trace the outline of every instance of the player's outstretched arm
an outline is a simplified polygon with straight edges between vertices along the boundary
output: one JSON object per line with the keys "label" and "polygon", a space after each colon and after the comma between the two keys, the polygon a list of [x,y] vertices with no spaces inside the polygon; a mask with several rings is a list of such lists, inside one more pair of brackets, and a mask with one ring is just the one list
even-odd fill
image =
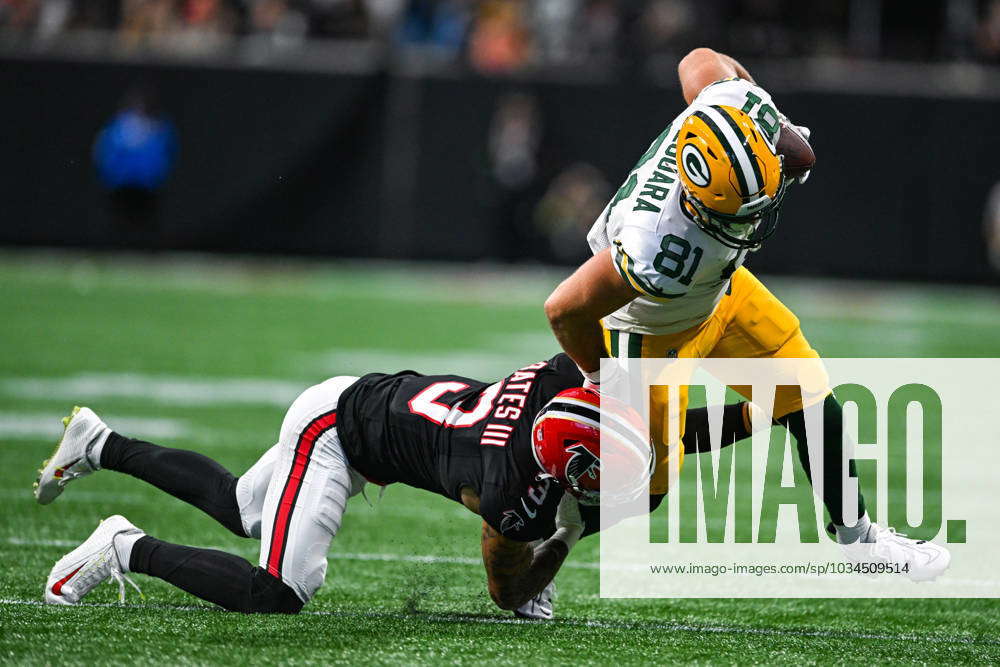
{"label": "player's outstretched arm", "polygon": [[717,81],[728,78],[736,77],[754,82],[748,71],[737,61],[729,56],[705,47],[692,49],[678,64],[678,73],[685,101],[690,104],[705,87]]}
{"label": "player's outstretched arm", "polygon": [[488,580],[488,586],[491,597],[498,607],[507,610],[517,609],[539,593],[554,577],[569,552],[569,548],[564,542],[553,539],[547,540],[533,550],[528,543],[511,540],[502,535],[484,521],[482,531],[482,552]]}
{"label": "player's outstretched arm", "polygon": [[529,543],[515,541],[505,537],[484,521],[482,529],[482,553],[491,597],[498,607],[507,610],[516,610],[537,595],[552,581],[572,547],[579,539],[583,530],[583,524],[576,499],[567,494],[562,498],[556,520],[556,533],[533,550]]}
{"label": "player's outstretched arm", "polygon": [[606,249],[593,256],[555,289],[545,302],[545,311],[556,338],[564,350],[587,375],[599,371],[601,357],[605,352],[600,319],[632,301],[641,294],[628,284],[614,268],[610,249]]}

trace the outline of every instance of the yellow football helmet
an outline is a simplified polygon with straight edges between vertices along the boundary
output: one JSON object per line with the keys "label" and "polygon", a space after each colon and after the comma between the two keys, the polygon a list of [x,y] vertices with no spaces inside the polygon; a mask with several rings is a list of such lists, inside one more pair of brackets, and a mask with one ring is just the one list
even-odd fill
{"label": "yellow football helmet", "polygon": [[729,247],[756,249],[773,233],[777,224],[778,212],[786,190],[781,158],[764,138],[749,115],[733,106],[697,106],[681,125],[677,139],[678,169],[683,191],[683,204],[688,214],[704,231]]}

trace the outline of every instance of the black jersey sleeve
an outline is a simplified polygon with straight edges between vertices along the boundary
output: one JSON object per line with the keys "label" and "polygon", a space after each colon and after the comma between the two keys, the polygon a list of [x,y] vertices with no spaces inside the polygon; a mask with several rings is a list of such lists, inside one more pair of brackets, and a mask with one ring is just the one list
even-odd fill
{"label": "black jersey sleeve", "polygon": [[517,541],[528,542],[549,537],[554,531],[554,521],[559,502],[564,492],[560,486],[550,479],[537,479],[526,487],[521,495],[506,493],[498,489],[493,493],[488,493],[481,499],[480,513],[484,521],[506,538]]}

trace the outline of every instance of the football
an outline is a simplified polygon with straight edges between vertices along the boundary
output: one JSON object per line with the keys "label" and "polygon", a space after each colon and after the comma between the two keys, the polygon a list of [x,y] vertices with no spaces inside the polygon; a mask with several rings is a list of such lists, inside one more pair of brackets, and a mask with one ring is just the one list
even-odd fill
{"label": "football", "polygon": [[798,131],[794,125],[782,120],[776,152],[784,157],[784,170],[788,176],[794,178],[800,176],[811,169],[815,163],[815,154],[806,138]]}

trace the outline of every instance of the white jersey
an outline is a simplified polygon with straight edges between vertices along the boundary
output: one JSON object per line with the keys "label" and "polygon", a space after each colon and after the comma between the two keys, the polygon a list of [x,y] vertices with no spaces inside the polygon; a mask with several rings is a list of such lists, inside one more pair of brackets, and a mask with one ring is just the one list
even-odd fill
{"label": "white jersey", "polygon": [[682,210],[676,162],[676,137],[681,124],[698,106],[727,105],[747,112],[767,138],[774,139],[778,126],[778,113],[769,94],[759,87],[743,79],[727,79],[707,86],[648,148],[586,237],[594,255],[610,246],[616,269],[642,295],[604,319],[607,328],[635,333],[656,335],[679,332],[701,323],[709,317],[727,290],[730,276],[743,262],[748,251],[727,247],[700,229]]}

